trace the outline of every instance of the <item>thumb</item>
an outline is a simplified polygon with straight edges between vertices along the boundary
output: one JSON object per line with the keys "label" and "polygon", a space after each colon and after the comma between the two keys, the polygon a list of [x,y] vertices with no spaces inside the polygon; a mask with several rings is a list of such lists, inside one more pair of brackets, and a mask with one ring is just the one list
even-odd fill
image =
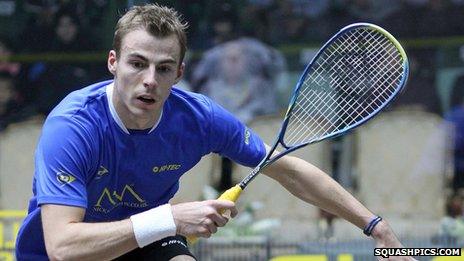
{"label": "thumb", "polygon": [[215,207],[217,209],[227,209],[234,208],[235,206],[235,202],[229,200],[217,199],[211,201],[211,206]]}
{"label": "thumb", "polygon": [[235,203],[235,202],[227,200],[219,199],[212,201],[213,207],[214,207],[222,213],[226,210],[228,210],[230,211],[230,215],[231,217],[235,217],[238,213]]}

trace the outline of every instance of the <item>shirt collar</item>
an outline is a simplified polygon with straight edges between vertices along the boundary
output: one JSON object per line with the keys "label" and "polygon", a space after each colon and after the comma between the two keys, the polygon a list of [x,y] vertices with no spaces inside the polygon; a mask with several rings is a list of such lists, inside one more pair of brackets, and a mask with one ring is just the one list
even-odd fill
{"label": "shirt collar", "polygon": [[[123,123],[121,119],[117,113],[112,100],[114,87],[114,82],[111,83],[106,86],[106,91],[109,109],[112,116],[112,117],[117,124],[125,133],[130,135],[129,131]],[[163,109],[158,120],[150,130],[148,133],[151,133],[159,124],[162,118],[163,114]]]}

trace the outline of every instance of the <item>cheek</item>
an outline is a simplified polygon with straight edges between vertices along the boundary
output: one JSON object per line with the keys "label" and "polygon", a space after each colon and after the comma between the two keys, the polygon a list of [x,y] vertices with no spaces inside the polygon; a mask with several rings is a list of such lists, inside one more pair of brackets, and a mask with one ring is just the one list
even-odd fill
{"label": "cheek", "polygon": [[171,78],[168,79],[170,80],[164,80],[166,81],[160,80],[158,81],[160,89],[165,95],[165,96],[169,95],[170,92],[172,88],[172,86],[176,84],[176,82]]}
{"label": "cheek", "polygon": [[136,85],[137,82],[140,81],[140,76],[136,73],[128,69],[119,67],[116,73],[117,77],[119,81],[120,82],[124,84],[124,86],[131,85]]}
{"label": "cheek", "polygon": [[115,81],[117,82],[120,95],[121,98],[126,101],[130,100],[130,98],[133,92],[136,85],[133,79],[135,77],[130,76],[127,72],[117,71],[116,78],[115,76]]}

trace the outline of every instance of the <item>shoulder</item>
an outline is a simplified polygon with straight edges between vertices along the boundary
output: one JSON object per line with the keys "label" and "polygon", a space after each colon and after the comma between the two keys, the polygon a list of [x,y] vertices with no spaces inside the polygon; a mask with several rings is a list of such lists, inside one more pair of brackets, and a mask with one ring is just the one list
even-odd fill
{"label": "shoulder", "polygon": [[206,96],[202,94],[192,92],[179,89],[174,87],[171,92],[171,94],[169,98],[169,102],[177,107],[178,109],[187,108],[195,113],[212,113],[215,103],[211,99]]}
{"label": "shoulder", "polygon": [[171,94],[174,99],[182,99],[186,101],[187,102],[198,102],[203,103],[208,101],[209,103],[210,99],[208,97],[202,94],[189,91],[178,88],[174,86],[172,89]]}
{"label": "shoulder", "polygon": [[230,121],[234,122],[239,120],[230,112],[205,95],[177,89],[178,88],[173,88],[171,94],[169,104],[170,102],[171,107],[174,107],[177,113],[185,113],[189,114],[195,118],[209,121],[212,123],[219,124],[224,121]]}
{"label": "shoulder", "polygon": [[69,94],[54,108],[50,114],[50,116],[71,116],[99,106],[103,105],[104,101],[106,104],[106,86],[112,82],[111,80],[109,81],[99,82],[75,91]]}
{"label": "shoulder", "polygon": [[89,131],[96,128],[101,125],[103,119],[107,118],[107,110],[106,87],[112,81],[106,81],[93,84],[73,92],[66,96],[52,111],[47,118],[44,125],[44,130],[52,129],[55,130],[59,129],[63,131],[67,129],[75,131]]}
{"label": "shoulder", "polygon": [[49,162],[53,162],[57,160],[68,159],[65,157],[71,157],[75,159],[86,159],[78,162],[85,163],[92,162],[96,159],[99,151],[99,146],[104,137],[101,125],[95,120],[88,117],[84,114],[61,114],[49,115],[44,123],[36,151],[37,155],[41,155],[40,159],[45,159]]}

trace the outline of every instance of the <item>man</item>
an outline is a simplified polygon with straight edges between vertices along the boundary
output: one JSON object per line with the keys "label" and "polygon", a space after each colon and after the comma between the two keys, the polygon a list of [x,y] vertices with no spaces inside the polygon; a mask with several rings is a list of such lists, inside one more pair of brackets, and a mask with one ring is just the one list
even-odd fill
{"label": "man", "polygon": [[[35,155],[36,168],[33,184],[34,195],[30,202],[29,212],[18,235],[16,256],[18,260],[39,260],[49,258],[53,260],[105,260],[118,258],[129,260],[195,260],[186,245],[185,236],[208,237],[228,222],[227,218],[220,214],[222,210],[230,210],[233,217],[238,213],[233,202],[218,200],[212,200],[171,205],[167,203],[177,190],[179,177],[197,163],[203,155],[214,151],[247,166],[256,166],[264,156],[266,148],[262,141],[229,113],[204,96],[172,88],[182,77],[184,70],[183,60],[186,48],[185,25],[175,11],[158,5],[147,5],[133,8],[120,19],[116,27],[113,48],[108,55],[108,68],[115,80],[95,84],[71,93],[48,115]],[[397,247],[402,246],[385,221],[380,221],[326,174],[303,160],[287,156],[266,169],[265,174],[275,179],[298,197],[336,214],[363,228],[368,224],[378,246]]]}

